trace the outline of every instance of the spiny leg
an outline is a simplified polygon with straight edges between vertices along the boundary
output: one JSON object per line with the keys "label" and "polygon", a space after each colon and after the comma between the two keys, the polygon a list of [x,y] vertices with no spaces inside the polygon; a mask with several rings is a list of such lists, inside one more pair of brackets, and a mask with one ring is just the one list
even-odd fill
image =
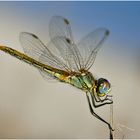
{"label": "spiny leg", "polygon": [[[102,101],[102,104],[101,101],[99,101],[96,98],[94,94],[91,95],[91,98],[92,98],[92,103],[94,107],[96,108],[106,105],[106,104],[112,104],[113,102],[111,99],[106,98]],[[95,104],[95,100],[96,102],[100,102],[101,104],[98,104],[99,105]],[[110,101],[110,102],[104,102],[104,101]],[[89,96],[87,95],[87,96]],[[88,94],[88,93],[87,93]],[[88,98],[89,98],[89,97]]]}
{"label": "spiny leg", "polygon": [[87,92],[86,94],[87,98],[90,110],[91,114],[97,118],[98,119],[107,124],[109,128],[110,132],[110,139],[113,139],[113,135],[112,131],[114,131],[109,123],[107,122],[94,112],[93,108],[92,108],[88,94]]}
{"label": "spiny leg", "polygon": [[[109,101],[111,102],[107,102],[102,105],[108,104],[112,104],[114,102],[112,100],[107,97],[112,97],[112,95],[106,95],[106,98],[102,100],[98,97],[96,97],[98,96],[94,94],[96,93],[91,93],[91,97],[93,101],[94,100],[98,103],[103,103],[105,101]],[[97,104],[96,107],[98,107]]]}
{"label": "spiny leg", "polygon": [[[107,124],[110,130],[113,131],[112,127],[111,126],[108,122],[103,119],[98,115],[95,113],[91,105],[90,100],[87,92],[86,94],[87,98],[90,110],[91,114],[94,116],[98,119]],[[103,106],[103,104],[99,105],[102,106]],[[98,106],[98,107],[99,107],[100,106]]]}

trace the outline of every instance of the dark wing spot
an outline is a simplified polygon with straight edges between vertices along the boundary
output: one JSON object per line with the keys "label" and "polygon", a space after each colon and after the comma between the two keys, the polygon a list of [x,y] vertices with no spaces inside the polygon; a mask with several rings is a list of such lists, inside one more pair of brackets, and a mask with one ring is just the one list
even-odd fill
{"label": "dark wing spot", "polygon": [[71,40],[68,38],[66,38],[67,43],[71,44]]}
{"label": "dark wing spot", "polygon": [[39,38],[35,35],[33,34],[31,34],[34,38],[38,39]]}
{"label": "dark wing spot", "polygon": [[68,20],[64,18],[64,22],[68,25],[69,25],[69,21]]}
{"label": "dark wing spot", "polygon": [[105,33],[105,35],[109,35],[110,33],[108,29]]}

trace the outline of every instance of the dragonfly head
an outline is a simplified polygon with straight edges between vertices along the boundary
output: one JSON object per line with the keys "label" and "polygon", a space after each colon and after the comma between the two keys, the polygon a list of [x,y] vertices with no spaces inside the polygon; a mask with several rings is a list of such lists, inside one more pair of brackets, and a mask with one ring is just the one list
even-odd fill
{"label": "dragonfly head", "polygon": [[100,98],[105,97],[106,97],[106,96],[111,90],[111,85],[108,80],[104,79],[105,78],[101,78],[97,80],[96,92],[98,97]]}

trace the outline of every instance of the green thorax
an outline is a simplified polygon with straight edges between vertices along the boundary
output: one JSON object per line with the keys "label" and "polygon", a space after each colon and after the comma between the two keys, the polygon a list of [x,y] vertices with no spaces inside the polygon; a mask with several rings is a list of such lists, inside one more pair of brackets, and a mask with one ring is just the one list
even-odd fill
{"label": "green thorax", "polygon": [[70,84],[85,91],[89,91],[92,90],[93,86],[94,84],[95,86],[95,80],[93,76],[90,72],[85,72],[87,73],[74,74],[76,75],[71,76],[69,80],[70,80]]}

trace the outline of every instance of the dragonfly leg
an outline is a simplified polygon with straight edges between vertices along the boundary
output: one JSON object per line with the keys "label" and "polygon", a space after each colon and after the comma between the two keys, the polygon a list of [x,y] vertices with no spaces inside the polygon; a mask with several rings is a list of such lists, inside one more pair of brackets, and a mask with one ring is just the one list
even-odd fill
{"label": "dragonfly leg", "polygon": [[108,97],[112,97],[112,95],[107,95],[105,99],[103,100],[102,100],[98,97],[96,93],[91,93],[91,97],[95,99],[96,102],[101,102],[99,103],[103,102],[102,103],[105,101],[109,101],[111,102],[105,104],[112,104],[113,103],[111,98],[110,100]]}
{"label": "dragonfly leg", "polygon": [[[110,130],[110,131],[114,131],[109,123],[103,119],[97,114],[95,113],[91,105],[90,100],[88,94],[86,94],[89,106],[90,111],[92,115],[103,122],[107,124]],[[102,106],[101,104],[100,106]],[[99,107],[99,106],[98,105],[98,107]]]}
{"label": "dragonfly leg", "polygon": [[[112,100],[107,98],[102,101],[102,102],[96,99],[96,96],[95,98],[94,94],[91,95],[92,101],[92,103],[95,108],[97,108],[103,106],[107,104],[112,104],[114,102]],[[98,102],[102,103],[97,105],[95,102],[95,101]],[[103,102],[105,101],[110,101],[108,102]]]}
{"label": "dragonfly leg", "polygon": [[91,97],[93,98],[93,95],[96,102],[101,102],[101,100],[97,97],[98,96],[93,94],[95,93],[91,93]]}

